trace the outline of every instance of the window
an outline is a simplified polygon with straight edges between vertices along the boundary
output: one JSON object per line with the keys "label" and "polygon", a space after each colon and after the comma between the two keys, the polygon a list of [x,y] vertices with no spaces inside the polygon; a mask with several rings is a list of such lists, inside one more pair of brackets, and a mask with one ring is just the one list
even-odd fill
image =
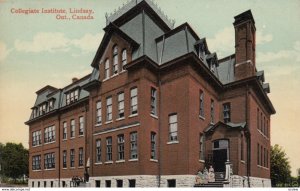
{"label": "window", "polygon": [[80,117],[79,118],[79,136],[84,135],[84,117],[82,116]]}
{"label": "window", "polygon": [[151,132],[151,159],[157,159],[156,152],[156,133],[155,132]]}
{"label": "window", "polygon": [[54,142],[55,140],[55,126],[52,126],[45,128],[44,133],[44,141],[45,143]]}
{"label": "window", "polygon": [[200,110],[199,115],[202,117],[204,117],[204,93],[201,89],[200,92]]}
{"label": "window", "polygon": [[62,181],[62,187],[66,187],[66,181]]}
{"label": "window", "polygon": [[54,99],[50,100],[48,105],[49,111],[53,110],[54,108],[54,100],[52,100]]}
{"label": "window", "polygon": [[261,129],[259,127],[259,108],[257,108],[257,129]]}
{"label": "window", "polygon": [[199,159],[201,160],[205,160],[204,150],[205,146],[204,143],[205,145],[204,139],[204,135],[202,134],[200,134],[199,141],[199,148],[200,146],[199,155]]}
{"label": "window", "polygon": [[107,122],[112,121],[112,97],[108,97],[107,99],[106,97],[106,120]]}
{"label": "window", "polygon": [[137,92],[137,88],[133,88],[133,90],[132,88],[130,92],[131,102],[131,114],[137,114],[138,112],[138,101]]}
{"label": "window", "polygon": [[230,118],[231,113],[230,109],[231,111],[231,108],[230,103],[224,103],[223,106],[223,111],[224,123],[232,122],[231,121],[231,116]]}
{"label": "window", "polygon": [[75,151],[76,150],[72,149],[70,151],[70,167],[74,167],[75,163]]}
{"label": "window", "polygon": [[107,148],[106,149],[106,161],[112,161],[112,137],[108,137],[107,139],[106,137],[106,144]]}
{"label": "window", "polygon": [[118,160],[124,160],[124,135],[122,134],[123,135],[118,135],[117,140],[118,138]]}
{"label": "window", "polygon": [[75,137],[75,121],[76,120],[72,119],[70,125],[71,123],[71,133],[70,137],[72,138]]}
{"label": "window", "polygon": [[265,127],[265,115],[263,118],[263,134],[265,135],[266,134]]}
{"label": "window", "polygon": [[260,120],[260,130],[262,133],[263,125],[263,115],[261,111]]}
{"label": "window", "polygon": [[34,187],[34,181],[32,181],[32,187]]}
{"label": "window", "polygon": [[47,103],[43,103],[43,104],[39,106],[39,115],[42,115],[46,113],[47,111]]}
{"label": "window", "polygon": [[262,149],[264,150],[264,162],[263,166],[266,167],[267,165],[266,166],[267,161],[266,163],[267,155],[266,157],[267,151],[266,153],[266,148]]}
{"label": "window", "polygon": [[260,165],[263,166],[263,146],[261,145],[260,153],[261,157],[260,155],[261,158],[260,161]]}
{"label": "window", "polygon": [[73,90],[69,92],[67,92],[66,97],[66,104],[68,105],[78,100],[79,98],[79,91],[80,90],[76,89],[74,90]]}
{"label": "window", "polygon": [[40,170],[41,168],[41,155],[35,155],[37,156],[33,156],[32,159],[32,170]]}
{"label": "window", "polygon": [[134,179],[129,179],[129,187],[136,187],[136,180]]}
{"label": "window", "polygon": [[171,179],[167,180],[168,184],[168,187],[176,187],[176,179]]}
{"label": "window", "polygon": [[214,100],[211,100],[211,122],[213,125],[214,121]]}
{"label": "window", "polygon": [[40,181],[38,181],[38,187],[40,187]]}
{"label": "window", "polygon": [[151,114],[156,115],[157,115],[157,92],[155,88],[151,88]]}
{"label": "window", "polygon": [[130,134],[130,159],[137,159],[138,157],[137,149],[138,149],[137,143],[137,139],[138,137],[137,132],[133,132],[131,133]]}
{"label": "window", "polygon": [[99,162],[97,163],[101,162],[101,140],[99,139],[97,140],[96,141],[96,162]]}
{"label": "window", "polygon": [[257,147],[257,165],[260,165],[260,147],[258,142]]}
{"label": "window", "polygon": [[241,160],[244,161],[244,137],[245,136],[241,135]]}
{"label": "window", "polygon": [[64,140],[67,139],[67,122],[63,122],[63,138]]}
{"label": "window", "polygon": [[122,71],[123,69],[123,65],[124,67],[127,63],[127,53],[126,49],[123,49],[122,54]]}
{"label": "window", "polygon": [[34,131],[32,134],[32,146],[36,146],[41,144],[41,130],[37,130],[39,131]]}
{"label": "window", "polygon": [[105,64],[105,79],[108,79],[110,77],[109,64],[110,66],[109,60],[110,59],[106,59]]}
{"label": "window", "polygon": [[124,118],[124,92],[122,92],[118,94],[118,118]]}
{"label": "window", "polygon": [[269,153],[267,149],[266,152],[266,167],[269,168]]}
{"label": "window", "polygon": [[44,169],[50,169],[55,168],[55,154],[53,153],[48,153],[44,155]]}
{"label": "window", "polygon": [[102,122],[102,110],[101,101],[98,101],[96,104],[96,122],[97,124],[101,124]]}
{"label": "window", "polygon": [[37,117],[38,115],[37,110],[38,112],[37,108],[34,108],[33,111],[33,118]]}
{"label": "window", "polygon": [[44,181],[44,187],[47,187],[47,181]]}
{"label": "window", "polygon": [[113,74],[117,74],[118,72],[118,48],[116,44],[113,49]]}
{"label": "window", "polygon": [[123,180],[116,180],[117,186],[118,187],[123,187]]}
{"label": "window", "polygon": [[67,152],[65,149],[63,152],[63,168],[67,168]]}
{"label": "window", "polygon": [[54,183],[52,180],[50,183],[51,187],[53,187]]}
{"label": "window", "polygon": [[101,183],[100,180],[95,180],[95,183],[96,187],[100,187],[101,184],[99,183]]}
{"label": "window", "polygon": [[266,136],[269,137],[269,123],[267,119],[266,122]]}
{"label": "window", "polygon": [[177,124],[177,114],[171,114],[173,115],[169,115],[169,141],[177,141],[178,139],[177,134],[178,136],[177,127],[178,129]]}
{"label": "window", "polygon": [[106,187],[111,187],[111,180],[106,180],[105,183]]}
{"label": "window", "polygon": [[83,148],[81,148],[83,147],[79,148],[79,166],[83,166]]}

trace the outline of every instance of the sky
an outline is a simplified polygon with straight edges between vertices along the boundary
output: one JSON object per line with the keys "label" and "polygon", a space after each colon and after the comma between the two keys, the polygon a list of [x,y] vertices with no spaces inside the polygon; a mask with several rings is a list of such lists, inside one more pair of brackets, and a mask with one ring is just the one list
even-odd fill
{"label": "sky", "polygon": [[[0,0],[0,128],[0,142],[22,142],[24,146],[28,148],[28,127],[23,123],[29,119],[31,110],[36,98],[36,91],[47,85],[51,85],[58,88],[62,88],[70,83],[72,77],[82,77],[92,71],[91,64],[104,33],[105,21],[105,13],[111,13],[127,2],[123,0],[77,0],[73,1],[67,0]],[[300,167],[300,130],[297,119],[299,114],[300,102],[298,95],[300,91],[300,0],[281,1],[277,0],[267,0],[263,1],[255,0],[212,0],[208,1],[202,0],[155,0],[158,5],[168,17],[175,20],[175,27],[187,21],[201,38],[206,37],[210,52],[217,52],[219,59],[234,52],[234,42],[233,17],[247,10],[251,9],[255,20],[257,45],[257,69],[265,71],[266,82],[270,83],[271,92],[269,96],[277,112],[271,119],[271,145],[279,144],[286,152],[292,167],[292,175],[296,176],[296,169]],[[70,19],[61,19],[65,15],[70,18],[72,14],[41,13],[42,9],[47,10],[52,8],[61,9],[88,9],[92,10],[93,19],[80,20]],[[24,14],[18,9],[38,9],[40,13]]]}

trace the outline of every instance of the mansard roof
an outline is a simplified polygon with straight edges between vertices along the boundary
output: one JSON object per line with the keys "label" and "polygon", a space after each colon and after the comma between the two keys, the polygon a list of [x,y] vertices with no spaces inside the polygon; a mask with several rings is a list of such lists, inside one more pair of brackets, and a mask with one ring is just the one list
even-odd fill
{"label": "mansard roof", "polygon": [[98,68],[98,64],[99,60],[102,56],[113,34],[117,34],[121,37],[126,41],[131,44],[134,49],[138,47],[139,45],[138,43],[125,33],[113,23],[111,23],[104,28],[105,34],[97,51],[93,61],[91,65],[94,67]]}

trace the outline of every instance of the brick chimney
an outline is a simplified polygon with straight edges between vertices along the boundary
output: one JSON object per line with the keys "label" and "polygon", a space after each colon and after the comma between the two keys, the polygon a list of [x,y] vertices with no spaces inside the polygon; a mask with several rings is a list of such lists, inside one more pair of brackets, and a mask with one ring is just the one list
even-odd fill
{"label": "brick chimney", "polygon": [[235,69],[234,74],[235,72],[235,79],[238,80],[245,78],[247,78],[255,75],[256,71],[255,58],[255,54],[256,42],[255,44],[256,33],[255,22],[252,15],[251,10],[242,13],[234,17],[235,20],[233,24],[235,29],[235,56],[236,60]]}

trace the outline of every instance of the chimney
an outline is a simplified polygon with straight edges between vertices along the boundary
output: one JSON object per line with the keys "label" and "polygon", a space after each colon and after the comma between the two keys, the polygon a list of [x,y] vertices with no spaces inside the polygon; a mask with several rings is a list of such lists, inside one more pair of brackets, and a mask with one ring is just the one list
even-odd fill
{"label": "chimney", "polygon": [[77,80],[78,82],[78,78],[74,77],[72,79],[72,83],[76,82]]}
{"label": "chimney", "polygon": [[235,20],[233,24],[235,29],[235,56],[236,62],[234,70],[235,79],[238,80],[250,77],[255,75],[256,71],[255,56],[255,50],[256,46],[255,41],[256,36],[255,35],[256,33],[255,22],[252,15],[251,10],[242,13],[234,17]]}

